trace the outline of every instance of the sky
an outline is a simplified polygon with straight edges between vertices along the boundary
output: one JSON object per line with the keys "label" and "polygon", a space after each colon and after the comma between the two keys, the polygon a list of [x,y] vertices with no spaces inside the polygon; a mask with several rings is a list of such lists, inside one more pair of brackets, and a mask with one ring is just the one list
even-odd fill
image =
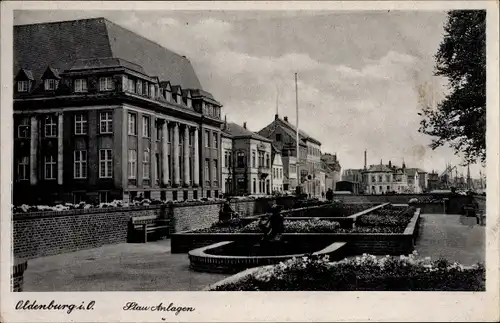
{"label": "sky", "polygon": [[[434,56],[442,39],[446,13],[441,11],[153,11],[15,11],[14,24],[22,24],[99,17],[104,17],[190,59],[204,89],[210,92],[223,106],[223,113],[229,121],[241,124],[246,121],[250,130],[257,131],[271,123],[277,110],[280,117],[288,116],[289,121],[295,124],[296,117],[294,73],[298,73],[299,128],[322,143],[322,153],[336,153],[343,169],[363,167],[363,152],[367,150],[368,164],[388,163],[399,164],[404,160],[407,167],[417,167],[429,171],[443,171],[447,163],[458,165],[461,161],[448,146],[430,150],[431,137],[418,132],[420,117],[418,113],[423,105],[433,106],[443,98],[447,90],[447,80],[433,75]],[[471,176],[478,177],[480,165],[471,165]]]}

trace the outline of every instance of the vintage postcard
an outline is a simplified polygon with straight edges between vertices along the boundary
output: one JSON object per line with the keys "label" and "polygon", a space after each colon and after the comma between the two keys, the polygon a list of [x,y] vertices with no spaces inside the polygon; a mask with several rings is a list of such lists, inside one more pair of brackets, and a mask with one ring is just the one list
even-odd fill
{"label": "vintage postcard", "polygon": [[499,7],[496,1],[153,2],[102,2],[14,1],[1,3],[1,141],[1,322],[50,322],[387,321],[499,321]]}

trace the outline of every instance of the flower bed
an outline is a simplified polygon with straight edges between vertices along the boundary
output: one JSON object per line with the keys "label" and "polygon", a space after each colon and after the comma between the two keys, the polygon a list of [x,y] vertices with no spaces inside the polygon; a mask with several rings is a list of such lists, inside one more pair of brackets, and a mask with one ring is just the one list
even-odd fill
{"label": "flower bed", "polygon": [[481,264],[467,268],[457,263],[450,263],[443,259],[433,261],[429,258],[419,258],[415,252],[408,256],[392,257],[388,256],[380,257],[365,254],[354,259],[347,259],[337,262],[330,262],[327,256],[322,258],[311,256],[292,259],[277,265],[262,267],[252,273],[233,281],[221,282],[209,289],[216,291],[485,291],[485,267]]}
{"label": "flower bed", "polygon": [[437,198],[426,196],[425,197],[413,198],[410,199],[408,203],[411,204],[441,204],[443,203],[443,199],[441,198]]}
{"label": "flower bed", "polygon": [[32,206],[24,204],[20,206],[12,206],[12,210],[13,214],[18,213],[47,212],[74,210],[83,209],[106,208],[116,208],[136,206],[163,205],[173,204],[180,205],[193,203],[214,202],[220,202],[224,201],[223,199],[213,198],[204,198],[195,200],[193,199],[182,201],[166,201],[145,199],[126,202],[119,200],[115,200],[109,203],[90,204],[83,202],[75,204],[70,203],[60,204],[52,206],[44,205],[38,205]]}

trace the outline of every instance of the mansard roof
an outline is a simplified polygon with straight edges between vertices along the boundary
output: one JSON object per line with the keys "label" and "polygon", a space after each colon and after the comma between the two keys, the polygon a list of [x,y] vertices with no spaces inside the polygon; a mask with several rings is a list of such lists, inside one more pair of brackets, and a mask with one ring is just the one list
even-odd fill
{"label": "mansard roof", "polygon": [[74,65],[75,61],[82,59],[109,58],[121,59],[141,67],[147,75],[157,75],[160,80],[167,80],[174,84],[178,84],[185,88],[201,89],[201,84],[190,61],[185,57],[171,51],[152,41],[122,27],[104,18],[94,18],[79,20],[14,26],[14,75],[22,68],[33,71],[33,80],[39,81],[48,65],[60,71],[65,71]]}

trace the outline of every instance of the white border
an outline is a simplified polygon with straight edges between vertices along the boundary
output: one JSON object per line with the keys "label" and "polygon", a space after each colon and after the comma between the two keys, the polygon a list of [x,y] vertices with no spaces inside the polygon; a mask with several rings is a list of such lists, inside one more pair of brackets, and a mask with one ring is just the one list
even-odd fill
{"label": "white border", "polygon": [[[1,2],[1,72],[1,121],[1,155],[1,272],[0,321],[11,322],[39,322],[62,321],[87,322],[134,322],[161,321],[161,316],[154,312],[125,312],[120,309],[128,301],[155,304],[172,302],[195,307],[197,311],[178,315],[164,314],[168,321],[199,321],[203,322],[226,321],[441,321],[496,321],[500,320],[499,307],[499,285],[498,274],[499,262],[498,225],[499,211],[498,196],[499,160],[498,156],[499,138],[498,124],[499,118],[499,84],[498,1],[492,1],[398,1],[277,2],[75,2]],[[412,292],[408,293],[384,292],[278,292],[274,293],[172,292],[129,292],[41,293],[10,293],[11,233],[11,221],[10,206],[11,202],[12,112],[12,57],[13,9],[34,10],[38,9],[51,10],[59,9],[68,10],[204,10],[208,9],[241,10],[259,9],[266,10],[316,9],[321,10],[442,10],[459,9],[487,9],[487,61],[488,65],[487,84],[487,145],[488,149],[487,170],[487,209],[488,213],[487,230],[487,292],[477,293]],[[67,303],[96,300],[96,309],[92,312],[75,312],[71,315],[55,312],[33,311],[15,311],[14,306],[19,299],[35,299],[39,302],[54,300]]]}

